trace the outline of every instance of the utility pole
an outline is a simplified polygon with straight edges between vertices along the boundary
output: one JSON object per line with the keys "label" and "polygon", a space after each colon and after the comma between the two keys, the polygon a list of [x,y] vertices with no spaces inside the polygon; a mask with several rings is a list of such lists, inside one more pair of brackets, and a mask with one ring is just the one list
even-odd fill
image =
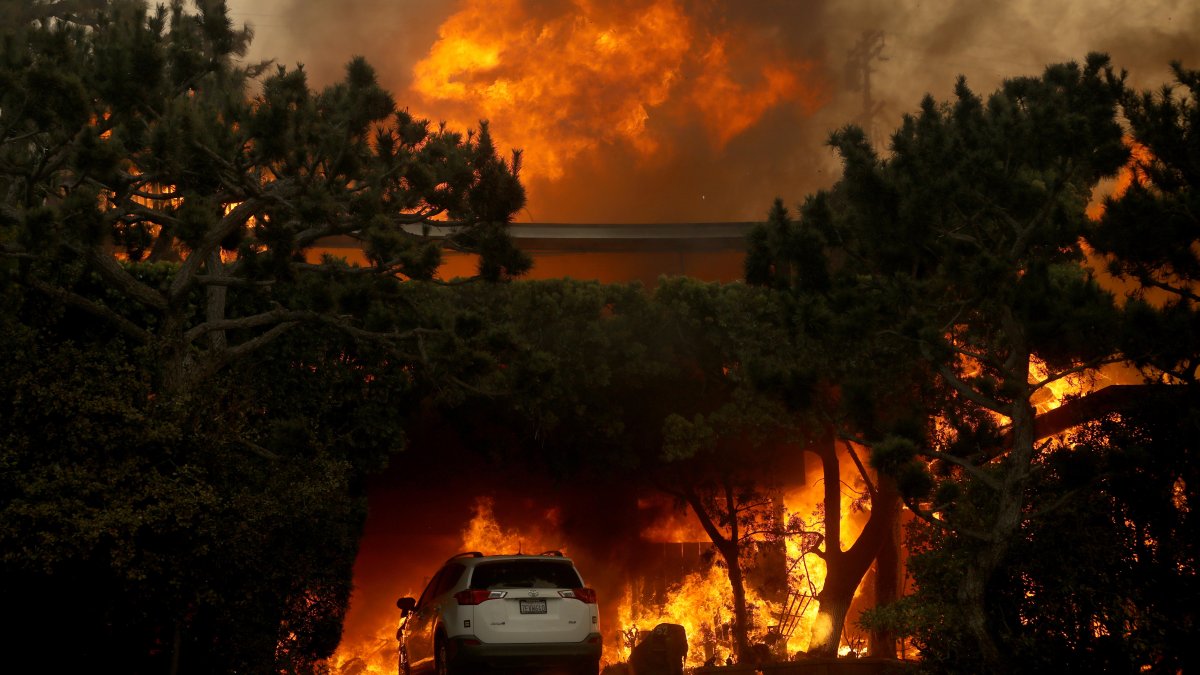
{"label": "utility pole", "polygon": [[862,110],[856,121],[874,144],[877,140],[876,135],[875,121],[882,111],[883,103],[873,100],[871,86],[872,62],[889,60],[882,54],[884,47],[884,31],[876,29],[870,29],[864,31],[848,55],[845,73],[847,85],[850,91],[862,91]]}

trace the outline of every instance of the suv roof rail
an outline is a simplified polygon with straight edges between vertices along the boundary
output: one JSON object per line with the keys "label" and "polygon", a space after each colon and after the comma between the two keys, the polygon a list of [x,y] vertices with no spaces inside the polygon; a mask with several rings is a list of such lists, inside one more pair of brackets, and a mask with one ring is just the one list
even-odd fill
{"label": "suv roof rail", "polygon": [[548,551],[544,551],[538,555],[544,556],[557,557],[564,557],[564,555],[561,551],[555,550]]}
{"label": "suv roof rail", "polygon": [[464,557],[479,558],[484,557],[483,553],[478,551],[473,551],[469,552],[464,552],[456,554],[452,556],[448,560],[448,562],[455,559]]}

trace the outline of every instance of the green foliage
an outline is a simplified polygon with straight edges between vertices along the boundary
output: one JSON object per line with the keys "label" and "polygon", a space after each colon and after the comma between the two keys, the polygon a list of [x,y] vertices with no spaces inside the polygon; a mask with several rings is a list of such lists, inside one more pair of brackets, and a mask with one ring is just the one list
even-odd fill
{"label": "green foliage", "polygon": [[[1136,362],[1154,374],[1163,373],[1182,382],[1195,384],[1200,358],[1194,346],[1200,343],[1197,283],[1200,278],[1200,215],[1200,83],[1200,74],[1174,62],[1176,85],[1163,87],[1159,92],[1128,93],[1122,102],[1135,142],[1142,147],[1133,157],[1130,185],[1123,194],[1106,198],[1103,218],[1087,233],[1087,243],[1108,256],[1110,272],[1137,285],[1133,295],[1140,325],[1147,325],[1148,331],[1131,331],[1123,337],[1122,347]],[[1147,332],[1157,337],[1147,341]]]}
{"label": "green foliage", "polygon": [[[865,357],[860,366],[877,363],[880,354],[895,357],[914,379],[907,400],[926,382],[940,382],[941,394],[921,396],[929,415],[941,414],[953,432],[922,441],[922,446],[987,464],[998,450],[979,446],[995,436],[986,432],[992,412],[1030,424],[1029,399],[1040,385],[1030,381],[1029,358],[1036,355],[1054,373],[1101,363],[1113,356],[1122,322],[1112,297],[1082,270],[1078,241],[1086,226],[1086,198],[1096,181],[1115,172],[1126,156],[1114,112],[1124,88],[1103,57],[1093,55],[1084,63],[1049,66],[1041,78],[1012,79],[985,101],[959,81],[955,100],[941,105],[926,97],[918,114],[909,116],[892,138],[892,155],[881,159],[856,128],[836,132],[830,141],[843,157],[846,175],[827,199],[836,207],[832,220],[839,248],[826,256],[843,258],[838,301],[856,309],[862,332],[885,339],[856,341]],[[890,456],[890,444],[883,444],[883,460],[922,494],[933,488],[917,468]],[[901,415],[889,424],[853,397],[855,416],[868,436],[913,415]],[[965,479],[952,469],[943,479]],[[863,388],[854,386],[846,391],[858,397]]]}
{"label": "green foliage", "polygon": [[905,541],[909,557],[906,568],[916,587],[912,593],[894,602],[864,611],[859,622],[865,628],[890,632],[922,653],[918,672],[967,674],[981,672],[985,669],[973,637],[966,629],[961,605],[956,596],[956,587],[964,566],[968,564],[967,551],[959,540],[944,531],[913,520],[906,528]]}
{"label": "green foliage", "polygon": [[914,460],[918,452],[918,447],[912,440],[897,436],[889,436],[872,446],[872,453],[871,457],[872,463],[877,469],[886,473],[897,473],[901,468]]}
{"label": "green foliage", "polygon": [[414,396],[411,379],[383,365],[379,354],[359,350],[335,334],[277,345],[239,371],[191,394],[185,403],[154,397],[146,353],[110,339],[93,322],[31,302],[5,315],[27,323],[6,325],[3,352],[5,395],[0,401],[4,501],[0,502],[1,597],[24,621],[9,637],[35,652],[58,644],[63,607],[73,607],[70,622],[79,629],[70,658],[82,663],[118,663],[128,672],[165,671],[171,654],[151,645],[171,642],[178,630],[183,673],[260,668],[283,657],[277,648],[285,643],[292,673],[336,647],[350,587],[350,575],[366,502],[359,486],[365,473],[380,466],[404,439],[393,412]]}
{"label": "green foliage", "polygon": [[825,238],[825,224],[819,217],[827,212],[823,203],[824,197],[818,196],[805,205],[800,223],[793,223],[781,200],[776,200],[768,214],[768,221],[749,233],[745,266],[747,283],[782,288],[792,287],[801,292],[821,292],[829,289],[830,275],[824,250],[828,244]]}
{"label": "green foliage", "polygon": [[[453,287],[452,303],[463,311],[455,325],[455,334],[480,348],[471,359],[485,365],[491,375],[474,381],[492,396],[457,399],[438,411],[447,425],[488,460],[503,463],[522,461],[570,481],[587,474],[597,481],[653,486],[665,491],[708,523],[738,589],[755,550],[751,542],[778,535],[782,528],[765,490],[781,478],[775,468],[796,450],[802,409],[787,409],[774,392],[786,392],[794,402],[816,389],[799,347],[789,352],[785,306],[773,293],[739,284],[709,284],[686,278],[662,279],[652,295],[637,285],[606,285],[568,280],[516,282],[502,286],[468,285]],[[744,597],[740,604],[740,639],[747,637]]]}
{"label": "green foliage", "polygon": [[[1135,345],[1147,351],[1184,345],[1166,331],[1149,336],[1134,323],[1151,319],[1155,327],[1190,320],[1190,311],[1161,312],[1137,301],[1120,305],[1082,265],[1081,237],[1098,237],[1084,210],[1097,181],[1115,175],[1129,157],[1117,113],[1132,106],[1122,79],[1101,55],[1089,55],[1085,62],[1049,65],[1040,77],[1012,78],[985,99],[958,81],[951,101],[922,100],[918,112],[906,117],[882,155],[855,126],[836,131],[829,141],[843,159],[844,175],[834,188],[807,199],[795,224],[777,201],[767,225],[751,236],[747,279],[779,290],[791,302],[793,330],[810,336],[832,395],[826,403],[839,430],[870,445],[872,464],[894,478],[910,509],[927,523],[929,537],[911,560],[923,589],[914,601],[875,616],[876,627],[891,630],[908,623],[922,638],[929,669],[944,672],[998,671],[1032,657],[1041,638],[1022,628],[1024,618],[1003,615],[1004,588],[1029,589],[1006,571],[1031,526],[1033,504],[1051,505],[1063,492],[1095,481],[1096,467],[1073,461],[1055,486],[1038,482],[1051,453],[1035,439],[1033,400],[1049,382],[1117,360]],[[1179,129],[1186,109],[1173,104],[1167,118]],[[1147,97],[1146,110],[1164,99]],[[800,232],[811,244],[797,245]],[[1175,243],[1187,251],[1192,240]]]}
{"label": "green foliage", "polygon": [[[62,669],[113,667],[123,672],[309,672],[337,646],[365,504],[363,481],[405,443],[403,421],[423,402],[460,403],[495,375],[494,330],[472,326],[445,288],[405,281],[433,278],[445,246],[480,255],[482,278],[511,279],[530,265],[507,237],[507,222],[525,204],[518,159],[499,160],[485,127],[464,136],[399,111],[365,60],[352,60],[341,83],[311,91],[302,70],[278,68],[249,93],[266,66],[241,63],[250,31],[236,29],[222,0],[174,1],[151,11],[141,0],[57,3],[23,0],[0,6],[0,149],[0,375],[0,486],[0,598],[23,622],[4,644],[27,653],[60,654],[63,626],[69,624],[73,648],[55,662]],[[346,236],[365,243],[367,267],[311,254],[323,237]]]}
{"label": "green foliage", "polygon": [[639,463],[638,446],[645,440],[646,430],[662,422],[655,404],[665,390],[656,377],[664,370],[652,345],[647,297],[640,285],[609,285],[568,280],[549,280],[492,286],[475,284],[453,287],[446,301],[461,310],[452,327],[458,343],[456,364],[475,369],[475,374],[466,372],[490,398],[469,397],[453,400],[454,406],[444,412],[470,444],[495,459],[505,453],[548,468],[554,475],[571,476],[585,469],[612,477]]}
{"label": "green foliage", "polygon": [[[1010,649],[1009,666],[1016,672],[1187,672],[1196,666],[1190,645],[1197,617],[1190,599],[1196,591],[1194,489],[1197,412],[1194,397],[1174,387],[1161,387],[1113,415],[1078,430],[1068,442],[1055,444],[1031,490],[1030,517],[990,587],[990,619]],[[910,570],[916,593],[894,604],[863,613],[863,624],[892,629],[922,650],[922,669],[929,672],[979,672],[983,667],[964,627],[956,583],[976,544],[916,520],[909,530]]]}
{"label": "green foliage", "polygon": [[663,279],[654,294],[655,326],[664,339],[661,345],[672,393],[667,414],[662,418],[659,463],[649,465],[657,486],[690,508],[723,558],[733,592],[733,640],[739,660],[749,658],[751,631],[744,583],[747,576],[756,566],[756,546],[765,541],[777,543],[801,524],[782,522],[777,493],[786,479],[784,468],[824,428],[815,422],[819,385],[813,372],[818,363],[807,359],[816,356],[803,334],[790,331],[790,308],[786,298],[769,290],[741,284],[708,284],[685,278]]}
{"label": "green foliage", "polygon": [[[160,314],[159,333],[122,320],[131,303],[102,302],[58,278],[51,285],[75,303],[109,318],[128,337],[160,351],[171,364],[160,387],[183,389],[228,365],[229,360],[276,334],[272,329],[314,319],[305,307],[280,303],[284,297],[303,298],[286,287],[307,275],[322,276],[323,265],[308,264],[309,252],[324,236],[348,236],[364,242],[373,274],[384,284],[395,274],[422,280],[433,277],[445,246],[480,255],[480,276],[493,280],[514,278],[527,270],[531,261],[508,240],[506,224],[525,203],[517,156],[510,162],[498,158],[485,123],[465,137],[400,111],[367,62],[357,58],[347,66],[345,79],[320,91],[310,91],[303,69],[279,69],[262,79],[261,93],[251,98],[249,84],[266,68],[239,63],[250,32],[233,28],[224,2],[201,2],[193,14],[180,1],[151,14],[142,2],[126,0],[82,9],[23,1],[5,26],[0,78],[9,85],[0,95],[6,119],[0,144],[0,189],[12,197],[4,206],[4,256],[26,258],[30,283],[64,265],[85,262],[128,301]],[[182,263],[169,287],[142,284],[122,265],[126,260]],[[213,323],[238,320],[258,327],[237,344],[219,332],[213,342]],[[198,294],[207,295],[199,315],[190,306]],[[235,306],[252,313],[230,313]]]}

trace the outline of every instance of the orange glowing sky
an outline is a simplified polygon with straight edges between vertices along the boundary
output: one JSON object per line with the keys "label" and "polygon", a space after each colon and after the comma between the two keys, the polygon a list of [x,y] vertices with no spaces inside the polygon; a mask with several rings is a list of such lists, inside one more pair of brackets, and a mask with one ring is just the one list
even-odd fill
{"label": "orange glowing sky", "polygon": [[756,0],[749,2],[695,0],[231,0],[232,18],[256,28],[250,59],[273,58],[286,65],[303,63],[314,87],[335,81],[352,55],[366,55],[402,107],[460,130],[488,118],[500,149],[522,148],[529,204],[518,220],[537,222],[677,222],[761,219],[776,195],[793,204],[837,178],[838,162],[824,144],[829,132],[861,116],[863,95],[846,84],[847,54],[866,29],[883,30],[885,58],[872,64],[872,92],[878,111],[874,125],[881,137],[928,92],[945,99],[960,72],[978,92],[992,91],[1003,77],[1037,73],[1046,63],[1081,58],[1090,50],[1108,51],[1139,88],[1167,82],[1170,58],[1200,66],[1200,5],[1191,0],[1168,0],[1131,5],[1117,0],[993,3],[932,3],[915,0]]}

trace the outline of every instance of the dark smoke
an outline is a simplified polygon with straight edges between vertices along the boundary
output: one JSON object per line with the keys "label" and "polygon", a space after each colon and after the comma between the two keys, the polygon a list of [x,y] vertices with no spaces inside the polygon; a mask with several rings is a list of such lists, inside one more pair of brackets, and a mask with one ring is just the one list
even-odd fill
{"label": "dark smoke", "polygon": [[[694,22],[737,36],[730,55],[735,64],[754,64],[754,58],[815,59],[830,91],[823,108],[811,115],[788,101],[775,106],[753,126],[719,149],[709,142],[702,126],[687,119],[651,117],[655,133],[666,139],[662,155],[645,160],[627,147],[609,143],[576,158],[562,180],[529,179],[530,202],[522,220],[546,222],[679,222],[761,219],[775,195],[793,203],[835,179],[839,165],[824,144],[831,130],[861,117],[862,92],[849,89],[843,76],[849,51],[867,28],[884,31],[886,59],[873,63],[872,94],[880,109],[874,125],[878,146],[885,147],[887,134],[927,91],[944,100],[961,72],[975,91],[987,94],[1007,76],[1037,74],[1046,63],[1082,58],[1090,51],[1107,51],[1139,88],[1155,87],[1169,80],[1168,62],[1174,58],[1200,68],[1200,4],[1185,0],[1134,4],[1115,0],[1005,3],[872,0],[849,3],[824,0],[762,0],[738,3],[697,0],[680,3]],[[461,6],[444,0],[349,0],[333,2],[233,0],[234,19],[257,24],[256,56],[273,56],[285,64],[304,63],[315,85],[338,79],[347,60],[356,53],[367,56],[402,104],[437,120],[439,111],[420,109],[409,90],[412,65],[427,54],[441,24]],[[576,0],[525,0],[521,5],[526,15],[550,18],[575,10]],[[635,0],[584,3],[616,15],[640,4]],[[503,139],[505,120],[495,119],[492,128]],[[754,78],[751,66],[742,74]]]}

